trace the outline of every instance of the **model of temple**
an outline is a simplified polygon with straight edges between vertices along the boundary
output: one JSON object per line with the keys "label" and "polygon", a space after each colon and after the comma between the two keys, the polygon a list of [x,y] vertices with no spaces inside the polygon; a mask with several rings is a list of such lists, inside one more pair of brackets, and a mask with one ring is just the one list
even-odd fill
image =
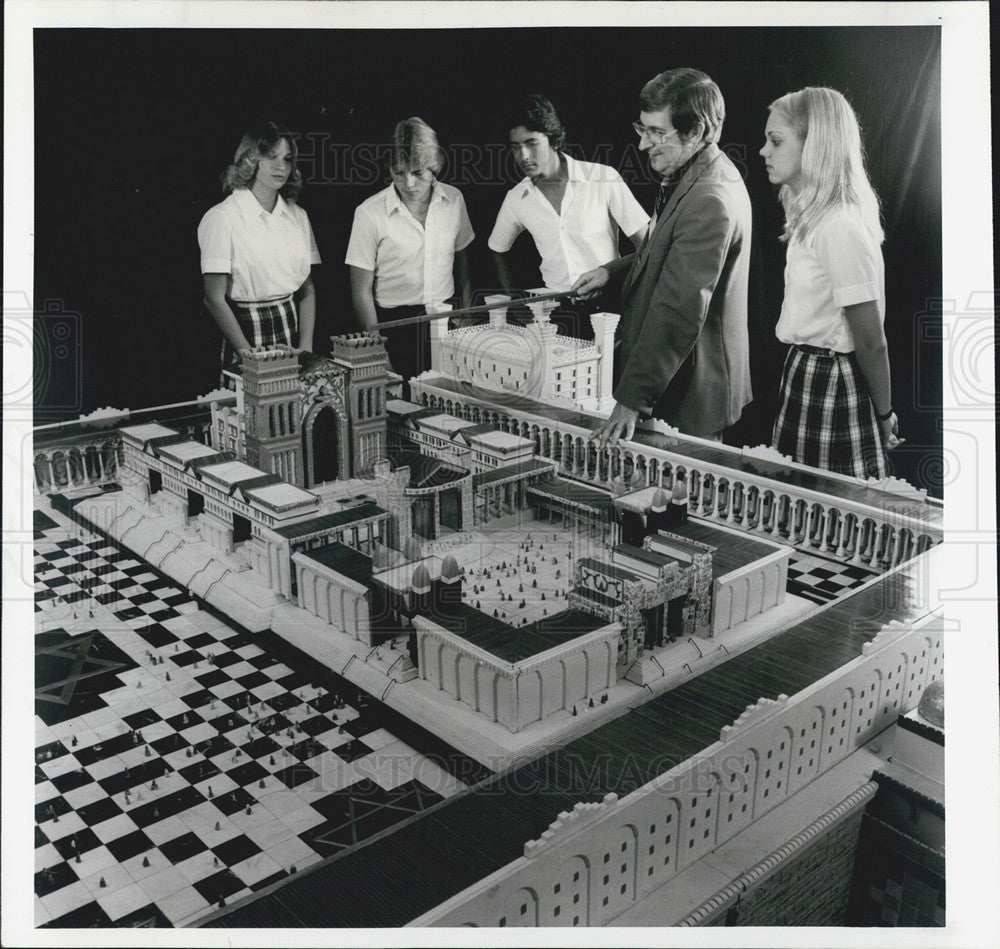
{"label": "model of temple", "polygon": [[[258,736],[249,706],[253,689],[298,709],[309,697],[286,695],[296,677],[266,682],[257,638],[277,637],[396,715],[495,772],[540,756],[539,795],[465,795],[463,808],[493,800],[502,826],[535,828],[490,844],[496,884],[472,884],[456,903],[444,889],[447,873],[431,874],[421,906],[404,917],[429,924],[538,925],[569,921],[592,926],[616,918],[846,756],[916,702],[922,686],[940,676],[940,633],[926,630],[934,608],[898,600],[905,624],[879,626],[890,586],[920,568],[941,538],[941,513],[920,492],[808,470],[769,450],[731,448],[665,430],[642,429],[614,449],[598,451],[588,436],[609,403],[613,314],[594,317],[595,343],[560,337],[539,302],[529,326],[513,326],[496,313],[483,325],[450,329],[444,319],[431,322],[433,367],[409,383],[411,399],[401,398],[380,337],[368,333],[333,338],[329,359],[282,349],[247,354],[235,392],[213,392],[187,413],[102,411],[71,438],[36,441],[36,487],[79,526],[126,550],[197,601],[201,627],[175,616],[141,628],[155,646],[182,628],[186,647],[163,672],[155,655],[128,673],[128,687],[156,696],[192,675],[228,708],[170,711],[179,733],[217,722],[229,771],[256,775],[249,797],[224,803],[254,828],[274,780],[298,781],[280,756],[315,762],[335,754],[336,774],[356,755],[379,750],[363,715],[314,723],[312,707]],[[156,753],[177,758],[137,808],[155,807],[179,772],[215,801],[222,777],[206,777],[223,760],[211,736],[185,751],[157,737]],[[833,637],[850,643],[823,650],[807,696],[760,698],[769,686],[803,674],[798,647],[759,659],[771,640],[800,632],[803,643]],[[601,794],[559,788],[562,761],[549,759],[569,742]],[[691,749],[663,768],[645,759],[674,755],[677,745],[714,749],[706,798],[673,790],[699,786]],[[634,782],[605,776],[586,755],[608,756],[619,751],[650,770]],[[201,644],[222,616],[238,626],[231,657],[219,660]],[[460,853],[414,846],[397,851],[386,867],[462,858]],[[857,593],[851,620],[825,620],[824,606]],[[621,881],[587,874],[613,852],[621,855]],[[333,852],[340,831],[332,826],[310,837],[318,854]],[[335,925],[372,924],[350,915],[364,900],[352,890]],[[823,665],[839,648],[852,657],[841,681]],[[316,856],[283,857],[282,873],[291,874]],[[545,818],[520,824],[513,811],[530,806]],[[326,746],[294,728],[328,728]],[[342,801],[332,791],[316,806],[333,813]],[[477,809],[471,827],[493,826]],[[338,878],[330,891],[345,892],[352,882]],[[243,747],[262,758],[241,765]],[[221,912],[233,890],[211,900]],[[316,692],[328,712],[341,704]],[[145,593],[121,617],[144,608]],[[300,855],[300,838],[281,846]],[[378,787],[397,786],[379,772]]]}

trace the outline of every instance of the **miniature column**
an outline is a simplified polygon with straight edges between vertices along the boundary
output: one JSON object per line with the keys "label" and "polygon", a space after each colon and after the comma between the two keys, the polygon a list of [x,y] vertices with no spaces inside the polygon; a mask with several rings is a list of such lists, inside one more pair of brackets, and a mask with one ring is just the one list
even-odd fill
{"label": "miniature column", "polygon": [[828,508],[823,510],[822,519],[822,531],[820,541],[820,552],[826,552],[829,550],[828,541],[828,534],[830,519],[830,511]]}
{"label": "miniature column", "polygon": [[873,538],[871,554],[868,563],[873,568],[877,568],[878,564],[882,537],[882,525],[874,524],[872,532]]}
{"label": "miniature column", "polygon": [[613,383],[614,339],[615,331],[620,319],[619,314],[603,313],[596,313],[591,316],[591,322],[594,333],[595,343],[600,354],[600,363],[597,381],[597,393],[600,410],[610,410],[612,401]]}
{"label": "miniature column", "polygon": [[741,504],[740,525],[744,528],[748,526],[749,518],[749,488],[744,484],[741,488]]}
{"label": "miniature column", "polygon": [[[444,367],[443,344],[447,337],[449,321],[446,317],[429,321],[431,356],[431,369],[443,371]],[[427,313],[436,313],[449,311],[454,308],[449,304],[441,303],[431,303],[426,306]]]}
{"label": "miniature column", "polygon": [[[489,325],[494,328],[500,328],[506,324],[508,309],[506,305],[499,309],[491,309],[489,312]],[[511,298],[509,295],[501,294],[485,295],[485,305],[498,304],[510,304]]]}

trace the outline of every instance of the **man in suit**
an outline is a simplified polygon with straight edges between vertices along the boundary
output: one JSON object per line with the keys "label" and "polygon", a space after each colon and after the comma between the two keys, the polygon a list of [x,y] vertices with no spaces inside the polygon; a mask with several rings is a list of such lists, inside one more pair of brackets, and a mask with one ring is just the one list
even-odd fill
{"label": "man in suit", "polygon": [[699,70],[683,68],[663,72],[645,85],[640,95],[640,121],[633,124],[652,168],[663,179],[646,239],[636,252],[583,274],[572,289],[586,300],[607,287],[620,287],[622,317],[617,333],[615,404],[609,418],[591,436],[599,447],[614,447],[620,438],[631,439],[639,417],[660,417],[684,433],[720,441],[724,429],[737,421],[751,397],[747,316],[748,273],[751,233],[750,199],[739,171],[717,146],[726,109],[718,86]]}

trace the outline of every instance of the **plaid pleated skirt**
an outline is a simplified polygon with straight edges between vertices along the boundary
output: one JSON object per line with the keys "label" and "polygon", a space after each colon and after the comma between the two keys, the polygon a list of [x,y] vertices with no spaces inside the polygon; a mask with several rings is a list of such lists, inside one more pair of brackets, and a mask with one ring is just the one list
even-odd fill
{"label": "plaid pleated skirt", "polygon": [[838,353],[813,347],[792,346],[787,355],[782,376],[779,411],[775,422],[772,443],[781,452],[804,464],[865,479],[871,477],[884,478],[887,472],[884,446],[867,387],[854,354]]}
{"label": "plaid pleated skirt", "polygon": [[[298,346],[298,327],[297,312],[293,296],[261,302],[241,302],[233,301],[232,308],[242,331],[253,347],[263,347],[277,345]],[[223,371],[236,368],[238,363],[237,354],[224,338],[221,356],[221,367]]]}

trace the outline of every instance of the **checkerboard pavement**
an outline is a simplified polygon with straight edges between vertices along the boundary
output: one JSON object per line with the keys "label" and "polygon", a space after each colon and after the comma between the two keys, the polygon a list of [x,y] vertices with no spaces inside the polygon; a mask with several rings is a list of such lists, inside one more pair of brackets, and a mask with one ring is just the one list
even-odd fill
{"label": "checkerboard pavement", "polygon": [[198,606],[185,592],[128,553],[98,537],[75,539],[60,526],[36,532],[35,922],[39,927],[184,926],[222,904],[249,896],[457,792],[462,784],[384,729],[355,690],[339,696]]}
{"label": "checkerboard pavement", "polygon": [[832,601],[880,574],[870,569],[822,557],[796,549],[792,552],[788,568],[787,592],[824,605]]}

